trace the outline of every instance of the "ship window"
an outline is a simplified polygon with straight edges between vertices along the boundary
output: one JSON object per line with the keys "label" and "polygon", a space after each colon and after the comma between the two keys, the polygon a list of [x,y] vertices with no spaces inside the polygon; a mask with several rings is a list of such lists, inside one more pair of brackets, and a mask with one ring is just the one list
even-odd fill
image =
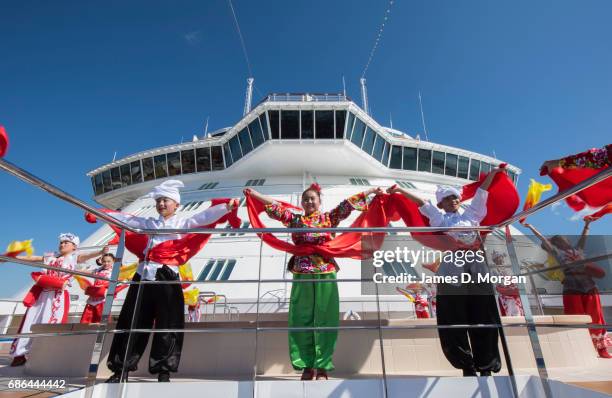
{"label": "ship window", "polygon": [[196,148],[196,166],[198,172],[210,171],[210,147]]}
{"label": "ship window", "polygon": [[269,110],[268,113],[272,139],[279,139],[280,137],[280,129],[279,131],[280,120],[279,111],[277,110]]}
{"label": "ship window", "polygon": [[196,165],[195,164],[195,159],[194,150],[190,149],[192,150],[185,150],[181,151],[181,156],[182,172],[183,174],[187,174],[194,173]]}
{"label": "ship window", "polygon": [[435,151],[433,152],[432,171],[433,173],[442,174],[444,174],[445,157],[445,153],[443,152]]}
{"label": "ship window", "polygon": [[461,156],[459,156],[458,163],[458,177],[466,179],[468,178],[469,162],[469,158]]}
{"label": "ship window", "polygon": [[375,141],[373,153],[373,157],[376,159],[380,162],[382,162],[382,158],[384,149],[385,140],[380,136],[376,134],[375,135]]}
{"label": "ship window", "polygon": [[356,118],[355,123],[355,124],[351,138],[352,142],[360,148],[363,140],[364,131],[366,126],[365,125],[359,118]]}
{"label": "ship window", "polygon": [[154,175],[153,158],[146,158],[142,160],[143,172],[144,181],[147,181],[152,180],[156,177]]}
{"label": "ship window", "polygon": [[245,184],[245,186],[260,186],[264,185],[265,181],[265,179],[251,179],[253,180],[248,180]]}
{"label": "ship window", "polygon": [[374,132],[370,127],[367,127],[364,139],[363,141],[362,150],[371,155],[373,150],[374,142],[376,134]]}
{"label": "ship window", "polygon": [[445,174],[451,176],[455,177],[457,174],[457,159],[458,159],[457,155],[456,155],[448,153],[446,155]]}
{"label": "ship window", "polygon": [[102,174],[100,173],[94,176],[95,183],[95,194],[98,195],[104,193],[104,190],[102,178]]}
{"label": "ship window", "polygon": [[154,160],[155,178],[160,178],[167,177],[168,175],[167,164],[166,155],[164,154],[162,155],[158,155],[153,158]]}
{"label": "ship window", "polygon": [[108,169],[107,171],[103,172],[102,176],[103,180],[103,184],[104,192],[108,192],[112,191],[111,173],[110,172]]}
{"label": "ship window", "polygon": [[212,156],[212,170],[222,170],[224,167],[223,158],[222,147],[220,146],[213,146],[212,148],[211,146]]}
{"label": "ship window", "polygon": [[232,155],[231,154],[230,150],[229,143],[225,143],[224,145],[223,143],[223,152],[224,154],[226,167],[230,167],[233,163]]}
{"label": "ship window", "polygon": [[197,204],[190,210],[196,210],[205,202],[203,201],[198,201]]}
{"label": "ship window", "polygon": [[120,189],[121,187],[121,180],[119,167],[116,167],[111,169],[111,171],[112,189]]}
{"label": "ship window", "polygon": [[491,170],[491,164],[484,162],[482,162],[481,165],[481,173],[483,173],[488,174]]}
{"label": "ship window", "polygon": [[180,175],[181,173],[181,168],[180,153],[178,152],[167,153],[168,171],[168,175],[171,176]]}
{"label": "ship window", "polygon": [[363,178],[350,178],[349,180],[352,186],[353,185],[358,185],[369,186],[370,184],[370,183],[367,179]]}
{"label": "ship window", "polygon": [[478,180],[479,176],[480,165],[480,161],[479,161],[475,159],[471,159],[470,166],[470,174],[469,178],[474,181]]}
{"label": "ship window", "polygon": [[402,161],[402,147],[400,146],[392,146],[391,151],[391,161],[389,167],[395,169],[401,169]]}
{"label": "ship window", "polygon": [[238,135],[241,146],[243,152],[243,156],[250,152],[253,148],[253,146],[250,138],[249,135],[248,129],[246,127],[238,133]]}
{"label": "ship window", "polygon": [[412,183],[407,181],[397,180],[396,179],[396,183],[400,186],[404,188],[416,189],[416,186]]}
{"label": "ship window", "polygon": [[249,125],[249,130],[252,141],[255,148],[262,144],[264,141],[264,139],[259,119],[254,119]]}
{"label": "ship window", "polygon": [[263,137],[264,141],[269,139],[269,130],[267,121],[266,117],[266,113],[262,113],[259,117],[260,124],[262,128]]}
{"label": "ship window", "polygon": [[416,148],[404,147],[403,150],[403,163],[402,168],[405,170],[416,170],[417,160],[417,150]]}
{"label": "ship window", "polygon": [[142,182],[141,162],[139,160],[130,163],[130,169],[132,184],[134,184]]}
{"label": "ship window", "polygon": [[[315,115],[316,119],[316,139],[334,139],[334,110],[331,111],[316,111]],[[340,132],[341,137],[342,132]]]}
{"label": "ship window", "polygon": [[517,176],[517,174],[511,171],[508,171],[508,174],[512,181],[516,184]]}
{"label": "ship window", "polygon": [[335,111],[335,139],[339,139],[343,138],[345,127],[346,113],[348,112],[344,111]]}
{"label": "ship window", "polygon": [[233,161],[234,163],[238,161],[243,155],[238,137],[239,136],[235,135],[229,141],[230,148],[232,156]]}
{"label": "ship window", "polygon": [[131,185],[130,165],[128,164],[124,164],[120,166],[121,180],[123,188],[124,187]]}
{"label": "ship window", "polygon": [[[245,233],[239,233],[233,232],[229,231],[231,232],[225,232],[221,234],[222,237],[241,236],[245,235]],[[250,224],[250,222],[249,221],[245,221],[241,224],[240,228],[249,228]],[[226,229],[230,230],[233,229],[229,223],[228,223],[225,228]]]}
{"label": "ship window", "polygon": [[386,166],[388,167],[390,154],[390,149],[391,145],[387,142],[385,141],[383,154],[382,163]]}
{"label": "ship window", "polygon": [[314,129],[313,110],[302,110],[301,113],[301,139],[314,139]]}
{"label": "ship window", "polygon": [[214,260],[209,260],[205,266],[204,267],[197,279],[199,281],[205,281],[212,268],[216,261]]}
{"label": "ship window", "polygon": [[354,125],[355,120],[355,116],[353,113],[349,113],[348,124],[347,122],[345,138],[350,139],[352,134],[352,132]]}
{"label": "ship window", "polygon": [[236,260],[234,259],[228,259],[224,270],[220,278],[220,280],[228,280],[236,264]]}
{"label": "ship window", "polygon": [[432,152],[431,150],[422,149],[418,149],[418,171],[424,171],[431,172],[431,168]]}
{"label": "ship window", "polygon": [[219,183],[217,182],[208,182],[210,183],[206,183],[201,186],[200,186],[199,190],[206,190],[215,188]]}
{"label": "ship window", "polygon": [[280,133],[282,139],[299,139],[299,111],[294,111],[282,110],[281,113],[281,129]]}
{"label": "ship window", "polygon": [[225,264],[226,260],[220,259],[215,262],[215,266],[213,270],[208,279],[210,281],[216,281],[223,268]]}

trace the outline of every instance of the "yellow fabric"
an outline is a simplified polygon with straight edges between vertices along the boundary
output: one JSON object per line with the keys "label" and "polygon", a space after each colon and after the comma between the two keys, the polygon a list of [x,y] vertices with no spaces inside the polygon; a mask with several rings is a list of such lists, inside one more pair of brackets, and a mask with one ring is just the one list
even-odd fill
{"label": "yellow fabric", "polygon": [[193,279],[193,272],[190,264],[189,262],[179,266],[178,270],[179,270],[180,279],[183,281],[192,281]]}
{"label": "yellow fabric", "polygon": [[185,304],[189,306],[193,306],[197,305],[199,294],[199,290],[196,286],[195,288],[183,292]]}
{"label": "yellow fabric", "polygon": [[29,256],[32,256],[34,252],[34,249],[32,245],[32,239],[28,240],[22,241],[14,241],[9,244],[7,248],[6,253],[15,255],[24,252]]}
{"label": "yellow fabric", "polygon": [[131,280],[133,277],[137,269],[138,265],[138,263],[131,263],[133,264],[123,265],[121,266],[118,278],[118,280],[122,281],[125,280]]}

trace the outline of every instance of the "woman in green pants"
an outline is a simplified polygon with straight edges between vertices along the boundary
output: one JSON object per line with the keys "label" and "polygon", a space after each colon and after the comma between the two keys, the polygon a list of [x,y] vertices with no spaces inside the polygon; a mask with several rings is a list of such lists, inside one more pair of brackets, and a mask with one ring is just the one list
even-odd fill
{"label": "woman in green pants", "polygon": [[[301,204],[305,214],[295,213],[273,199],[250,189],[245,189],[245,195],[249,195],[260,202],[266,205],[266,213],[272,218],[282,222],[285,226],[293,228],[323,228],[336,227],[340,222],[348,217],[353,210],[367,211],[367,195],[383,193],[382,188],[376,188],[354,195],[343,201],[335,208],[329,212],[320,212],[321,190],[319,184],[313,184],[302,193]],[[293,284],[291,292],[288,321],[290,327],[337,327],[339,323],[339,297],[337,284],[333,282],[322,282],[316,283],[300,282]],[[327,372],[334,369],[332,358],[337,338],[337,329],[327,331],[309,331],[289,332],[289,349],[291,362],[294,369],[303,371],[302,380],[323,379],[327,379]],[[288,270],[293,273],[294,280],[327,280],[334,281],[339,268],[334,258],[315,254],[306,256],[292,256],[288,264]],[[306,233],[292,233],[292,239],[295,244],[321,244],[332,239],[333,235],[329,232],[310,232]]]}

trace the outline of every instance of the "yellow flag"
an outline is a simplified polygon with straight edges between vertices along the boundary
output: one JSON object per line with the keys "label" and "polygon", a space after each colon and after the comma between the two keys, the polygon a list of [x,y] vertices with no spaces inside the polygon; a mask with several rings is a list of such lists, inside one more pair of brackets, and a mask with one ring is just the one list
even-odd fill
{"label": "yellow flag", "polygon": [[192,281],[193,279],[193,274],[191,266],[189,262],[179,266],[179,271],[180,279],[184,281]]}
{"label": "yellow flag", "polygon": [[15,256],[21,253],[25,252],[28,256],[32,256],[34,252],[34,249],[32,245],[32,239],[28,240],[22,241],[14,241],[9,244],[6,251],[6,256]]}
{"label": "yellow flag", "polygon": [[118,280],[122,281],[125,280],[131,280],[133,277],[137,269],[138,263],[131,263],[133,264],[123,265],[121,266],[118,278]]}
{"label": "yellow flag", "polygon": [[[526,197],[524,205],[523,210],[526,210],[532,207],[540,201],[543,192],[548,191],[552,189],[552,184],[543,184],[538,182],[533,179],[530,179],[530,183]],[[525,217],[519,220],[520,223],[524,223]]]}
{"label": "yellow flag", "polygon": [[189,306],[194,306],[197,304],[199,295],[199,290],[196,286],[195,288],[183,292],[185,304]]}

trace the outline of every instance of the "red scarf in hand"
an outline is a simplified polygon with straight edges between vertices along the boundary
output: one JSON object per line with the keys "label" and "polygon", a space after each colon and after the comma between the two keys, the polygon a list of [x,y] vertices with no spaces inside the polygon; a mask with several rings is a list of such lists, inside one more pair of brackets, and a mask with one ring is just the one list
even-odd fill
{"label": "red scarf in hand", "polygon": [[[612,201],[612,176],[565,199],[567,203],[574,211],[579,211],[588,206],[596,208],[605,206]],[[597,174],[607,168],[596,169],[588,168],[576,168],[566,169],[558,167],[549,171],[548,174],[558,187],[560,192],[564,191]]]}

